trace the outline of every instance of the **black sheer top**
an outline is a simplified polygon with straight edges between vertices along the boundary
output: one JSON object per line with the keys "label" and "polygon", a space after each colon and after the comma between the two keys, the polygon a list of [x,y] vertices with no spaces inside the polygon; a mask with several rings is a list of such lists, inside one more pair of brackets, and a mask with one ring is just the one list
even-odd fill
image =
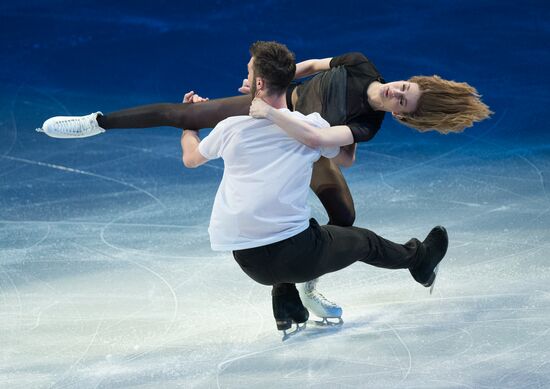
{"label": "black sheer top", "polygon": [[317,112],[332,125],[346,125],[350,127],[355,142],[364,142],[372,139],[379,129],[384,118],[386,112],[373,110],[368,101],[367,90],[369,85],[374,81],[386,83],[375,67],[362,53],[349,53],[332,58],[329,70],[319,73],[310,79],[297,86],[298,99],[294,109],[306,115],[313,112]]}

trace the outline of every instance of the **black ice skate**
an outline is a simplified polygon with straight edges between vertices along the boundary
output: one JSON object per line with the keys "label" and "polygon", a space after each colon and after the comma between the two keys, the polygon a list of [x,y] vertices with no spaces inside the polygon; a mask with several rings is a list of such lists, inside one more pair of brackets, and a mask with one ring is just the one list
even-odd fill
{"label": "black ice skate", "polygon": [[[298,332],[304,329],[306,325],[305,322],[309,319],[309,312],[303,305],[298,292],[294,284],[277,284],[272,291],[272,300],[273,312],[277,327],[278,330],[283,331],[283,341]],[[287,334],[287,330],[291,329],[293,323],[297,324],[295,329]],[[299,325],[304,322],[302,326]]]}
{"label": "black ice skate", "polygon": [[425,287],[430,287],[430,294],[432,293],[440,262],[445,255],[448,247],[448,236],[444,227],[440,226],[435,226],[430,232],[423,242],[421,248],[424,252],[417,265],[409,270],[414,279]]}

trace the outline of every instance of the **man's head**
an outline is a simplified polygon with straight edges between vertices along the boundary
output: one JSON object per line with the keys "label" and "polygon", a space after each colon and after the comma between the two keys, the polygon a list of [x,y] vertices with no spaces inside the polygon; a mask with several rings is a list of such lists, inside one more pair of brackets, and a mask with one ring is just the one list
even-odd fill
{"label": "man's head", "polygon": [[479,121],[486,119],[493,113],[486,104],[481,101],[480,96],[475,88],[466,83],[460,83],[442,79],[438,75],[432,76],[415,76],[406,81],[399,82],[405,90],[418,90],[418,94],[414,93],[414,110],[400,105],[393,112],[394,116],[398,121],[407,126],[422,131],[435,130],[441,133],[459,132]]}
{"label": "man's head", "polygon": [[296,69],[295,56],[285,45],[275,42],[257,41],[251,45],[250,50],[251,58],[248,64],[248,79],[250,86],[252,95],[257,97],[258,91],[268,96],[279,96],[284,94],[291,81],[294,79]]}

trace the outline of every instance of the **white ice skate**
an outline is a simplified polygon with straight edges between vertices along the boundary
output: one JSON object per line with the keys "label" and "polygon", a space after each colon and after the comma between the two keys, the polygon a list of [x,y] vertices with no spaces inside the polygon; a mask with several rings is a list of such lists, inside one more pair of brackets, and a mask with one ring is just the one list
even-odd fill
{"label": "white ice skate", "polygon": [[[322,319],[321,321],[314,320],[315,323],[321,325],[339,325],[343,324],[342,315],[342,308],[333,302],[327,299],[320,293],[316,289],[317,279],[299,285],[299,288],[298,288],[303,305],[312,313]],[[338,321],[332,321],[328,319],[337,319]]]}
{"label": "white ice skate", "polygon": [[97,119],[97,115],[103,113],[97,112],[84,116],[58,116],[50,118],[44,122],[42,128],[37,128],[36,132],[42,132],[51,137],[56,138],[81,138],[93,136],[105,132],[105,130],[98,125]]}

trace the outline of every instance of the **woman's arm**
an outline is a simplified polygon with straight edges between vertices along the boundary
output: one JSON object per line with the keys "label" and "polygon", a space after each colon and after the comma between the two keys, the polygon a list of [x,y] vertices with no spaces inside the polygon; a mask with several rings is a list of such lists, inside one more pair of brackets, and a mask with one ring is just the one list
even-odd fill
{"label": "woman's arm", "polygon": [[326,70],[330,69],[330,62],[332,57],[328,58],[320,59],[312,59],[300,62],[296,64],[296,68],[295,79],[298,79],[304,77]]}
{"label": "woman's arm", "polygon": [[259,98],[253,100],[250,110],[250,115],[257,118],[267,118],[283,129],[291,137],[308,146],[313,148],[343,146],[354,144],[354,139],[350,128],[347,125],[333,126],[328,129],[320,129],[295,117],[291,113],[278,110],[272,107]]}
{"label": "woman's arm", "polygon": [[[294,79],[298,79],[326,70],[330,69],[330,61],[332,60],[332,56],[331,58],[319,59],[313,59],[304,61],[296,64],[296,70]],[[242,86],[237,90],[244,94],[250,94],[250,87],[248,79],[243,79]]]}

